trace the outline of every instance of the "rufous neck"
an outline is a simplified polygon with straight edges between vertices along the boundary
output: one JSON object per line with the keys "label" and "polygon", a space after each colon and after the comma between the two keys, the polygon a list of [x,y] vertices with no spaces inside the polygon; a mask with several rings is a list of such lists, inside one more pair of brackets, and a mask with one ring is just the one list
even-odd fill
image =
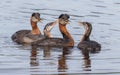
{"label": "rufous neck", "polygon": [[40,34],[41,34],[41,33],[37,25],[37,22],[33,22],[31,19],[31,26],[32,28],[31,33],[35,35]]}
{"label": "rufous neck", "polygon": [[66,25],[59,24],[59,29],[63,36],[63,40],[64,39],[71,43],[71,45],[74,45],[74,41],[69,32],[67,31],[66,26]]}

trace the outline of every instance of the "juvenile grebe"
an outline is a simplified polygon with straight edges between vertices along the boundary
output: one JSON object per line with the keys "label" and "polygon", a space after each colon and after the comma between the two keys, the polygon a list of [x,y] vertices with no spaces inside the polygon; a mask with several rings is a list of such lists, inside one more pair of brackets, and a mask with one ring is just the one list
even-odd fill
{"label": "juvenile grebe", "polygon": [[45,25],[43,32],[44,32],[44,36],[47,38],[53,37],[50,32],[54,26],[58,23],[58,20],[57,20],[53,22],[51,22]]}
{"label": "juvenile grebe", "polygon": [[69,32],[67,31],[66,26],[69,21],[69,15],[67,14],[61,14],[58,19],[59,21],[59,29],[63,37],[64,38],[46,38],[32,43],[33,46],[46,46],[59,47],[68,46],[73,47],[74,45],[74,41]]}
{"label": "juvenile grebe", "polygon": [[17,44],[21,44],[30,43],[39,39],[42,39],[43,37],[37,25],[37,22],[41,21],[40,14],[38,13],[34,13],[31,15],[31,19],[30,19],[32,30],[20,30],[14,33],[11,38],[12,38],[13,41],[19,43]]}
{"label": "juvenile grebe", "polygon": [[80,25],[84,26],[85,30],[85,33],[84,33],[80,42],[77,47],[80,49],[84,49],[83,50],[85,49],[93,51],[95,50],[99,51],[101,48],[101,46],[98,42],[90,40],[90,37],[89,37],[91,33],[92,29],[92,25],[88,22],[80,22],[79,21]]}

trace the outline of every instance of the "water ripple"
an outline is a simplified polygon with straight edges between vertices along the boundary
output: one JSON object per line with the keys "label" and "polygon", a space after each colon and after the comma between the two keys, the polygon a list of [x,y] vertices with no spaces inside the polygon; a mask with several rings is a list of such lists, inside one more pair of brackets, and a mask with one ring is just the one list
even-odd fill
{"label": "water ripple", "polygon": [[106,6],[100,5],[95,5],[96,7],[103,8],[108,8]]}
{"label": "water ripple", "polygon": [[107,25],[108,26],[112,24],[107,23],[97,23],[103,25]]}
{"label": "water ripple", "polygon": [[116,3],[114,4],[120,5],[120,3],[116,2],[118,3]]}
{"label": "water ripple", "polygon": [[72,14],[71,16],[78,18],[81,18],[79,17],[83,18],[85,16],[75,15]]}
{"label": "water ripple", "polygon": [[[116,0],[63,0],[65,1],[59,0],[36,0],[32,1],[26,0],[1,0],[0,9],[1,10],[0,15],[0,28],[1,26],[0,35],[0,75],[29,75],[50,74],[59,75],[57,74],[71,75],[75,73],[79,75],[81,74],[85,75],[89,74],[90,75],[108,75],[120,75],[120,63],[119,55],[120,51],[119,50],[120,37],[119,14],[120,10],[119,9],[120,2]],[[58,18],[59,14],[63,13],[67,13],[70,14],[70,24],[71,26],[68,25],[67,29],[69,30],[71,35],[74,39],[75,40],[75,44],[74,48],[70,49],[67,49],[63,50],[63,48],[58,48],[60,49],[54,48],[38,48],[34,50],[31,46],[27,45],[19,45],[15,43],[11,40],[11,36],[15,31],[21,29],[26,27],[24,25],[29,25],[29,19],[31,15],[34,12],[40,12],[42,17],[45,18],[45,23],[47,22]],[[93,25],[93,29],[92,33],[91,38],[96,39],[101,43],[102,47],[101,51],[96,52],[92,53],[88,51],[85,53],[81,50],[77,48],[78,43],[80,42],[80,38],[83,34],[84,30],[78,25],[76,25],[79,19],[85,21],[91,22],[96,24],[98,25]],[[58,30],[56,25],[56,27],[54,35],[58,36],[62,36],[55,32]],[[89,58],[85,59],[86,56],[89,56]],[[26,26],[27,29],[29,27],[27,26]]]}
{"label": "water ripple", "polygon": [[108,29],[110,30],[120,32],[120,30],[118,29]]}
{"label": "water ripple", "polygon": [[85,16],[92,17],[101,17],[98,15],[87,15]]}
{"label": "water ripple", "polygon": [[106,13],[100,12],[92,12],[90,13],[97,14],[104,14]]}

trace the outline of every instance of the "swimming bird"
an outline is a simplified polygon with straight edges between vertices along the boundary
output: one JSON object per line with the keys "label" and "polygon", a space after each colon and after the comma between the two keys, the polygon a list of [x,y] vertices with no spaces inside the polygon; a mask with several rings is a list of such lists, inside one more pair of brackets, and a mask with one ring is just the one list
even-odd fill
{"label": "swimming bird", "polygon": [[97,51],[95,50],[99,51],[101,49],[101,45],[97,42],[92,40],[90,40],[90,35],[92,31],[92,27],[91,23],[87,22],[80,22],[79,21],[80,25],[84,26],[85,29],[85,33],[84,33],[80,42],[77,47],[80,49],[84,49],[83,50],[85,49],[93,51]]}
{"label": "swimming bird", "polygon": [[51,22],[46,24],[43,31],[44,32],[44,36],[47,38],[53,37],[50,32],[54,26],[58,23],[58,20],[57,20],[53,22]]}
{"label": "swimming bird", "polygon": [[40,14],[38,13],[32,13],[30,20],[31,25],[32,29],[33,30],[20,30],[14,33],[11,38],[12,38],[13,41],[18,43],[19,44],[23,44],[30,43],[39,39],[39,40],[43,38],[44,38],[40,31],[40,30],[37,25],[38,22],[41,21]]}
{"label": "swimming bird", "polygon": [[50,37],[52,38],[47,38],[33,42],[32,45],[35,46],[44,46],[57,47],[61,47],[66,46],[73,47],[74,45],[74,41],[72,37],[68,31],[66,27],[66,26],[69,21],[70,16],[67,14],[61,14],[58,19],[59,27],[59,29],[63,37],[64,38],[59,38],[55,37],[57,38]]}

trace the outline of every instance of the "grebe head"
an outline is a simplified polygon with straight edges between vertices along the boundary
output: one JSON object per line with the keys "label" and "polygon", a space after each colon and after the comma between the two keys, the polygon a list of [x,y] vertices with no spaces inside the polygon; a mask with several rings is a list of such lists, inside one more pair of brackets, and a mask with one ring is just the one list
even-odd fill
{"label": "grebe head", "polygon": [[91,23],[87,22],[79,22],[81,21],[77,22],[82,26],[84,26],[85,29],[87,29],[92,27]]}
{"label": "grebe head", "polygon": [[41,22],[40,14],[38,13],[33,13],[31,17],[31,20],[34,22],[39,22],[40,21]]}
{"label": "grebe head", "polygon": [[82,27],[83,25],[85,29],[88,29],[88,27],[91,27],[91,23],[87,22],[80,22],[79,20],[79,23]]}
{"label": "grebe head", "polygon": [[66,25],[69,21],[70,16],[67,14],[61,14],[58,19],[59,19],[59,23],[63,25]]}

